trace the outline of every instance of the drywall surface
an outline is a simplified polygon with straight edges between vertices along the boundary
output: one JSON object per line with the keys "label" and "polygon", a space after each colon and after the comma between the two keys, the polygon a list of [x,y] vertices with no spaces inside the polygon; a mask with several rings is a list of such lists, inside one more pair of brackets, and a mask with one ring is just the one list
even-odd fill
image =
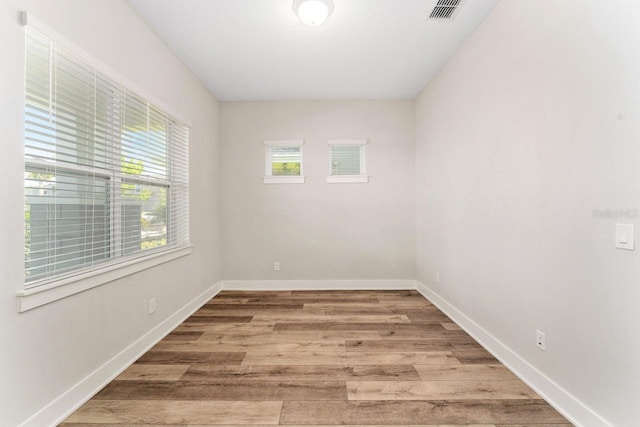
{"label": "drywall surface", "polygon": [[[386,101],[241,102],[221,102],[221,169],[223,268],[224,279],[258,279],[262,280],[295,279],[415,279],[415,221],[413,100],[390,100]],[[367,172],[371,177],[368,183],[335,184],[327,182],[329,164],[327,139],[367,138]],[[262,140],[303,139],[303,173],[307,176],[305,184],[264,184],[265,150]],[[280,272],[273,271],[273,264],[280,261]]]}
{"label": "drywall surface", "polygon": [[[631,1],[570,0],[550,3],[519,0],[502,1],[416,100],[417,240],[418,278],[596,413],[615,426],[635,426],[640,418],[640,339],[640,248],[632,252],[614,248],[615,223],[635,224],[637,240],[640,235],[640,77],[640,3]],[[546,332],[546,353],[535,347],[536,328]],[[440,283],[435,282],[435,272],[440,272]]]}
{"label": "drywall surface", "polygon": [[[220,279],[217,197],[217,102],[198,81],[123,1],[103,0],[87,2],[80,0],[34,0],[16,1],[10,0],[0,3],[0,38],[3,48],[0,82],[0,125],[3,145],[0,160],[0,176],[3,183],[0,190],[2,235],[0,246],[0,365],[3,371],[0,386],[0,426],[14,426],[24,421],[215,283]],[[87,53],[136,85],[143,95],[161,104],[191,123],[190,144],[191,174],[191,234],[194,247],[191,255],[23,313],[17,312],[16,293],[23,288],[24,265],[23,244],[23,169],[24,29],[19,23],[18,12],[26,10]],[[157,312],[148,315],[148,299],[157,298]]]}

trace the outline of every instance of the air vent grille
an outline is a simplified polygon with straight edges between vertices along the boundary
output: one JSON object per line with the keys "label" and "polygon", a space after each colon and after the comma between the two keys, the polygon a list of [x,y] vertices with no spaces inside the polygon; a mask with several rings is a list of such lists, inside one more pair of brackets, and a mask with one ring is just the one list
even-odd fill
{"label": "air vent grille", "polygon": [[437,0],[437,2],[428,18],[435,19],[453,19],[459,7],[462,4],[463,0]]}

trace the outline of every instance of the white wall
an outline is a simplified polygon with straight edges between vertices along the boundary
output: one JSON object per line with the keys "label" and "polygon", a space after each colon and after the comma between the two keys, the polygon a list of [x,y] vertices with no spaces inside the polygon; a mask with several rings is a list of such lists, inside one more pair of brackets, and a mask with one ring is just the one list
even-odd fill
{"label": "white wall", "polygon": [[[0,128],[2,132],[2,155],[0,159],[0,186],[2,237],[0,244],[0,366],[2,370],[0,385],[0,425],[13,427],[35,413],[219,280],[220,276],[217,200],[217,102],[198,81],[123,1],[105,0],[87,2],[80,0],[9,0],[0,3],[0,39],[2,43],[0,82]],[[17,313],[16,294],[23,286],[23,168],[24,32],[18,21],[19,10],[27,10],[94,57],[110,67],[141,89],[141,94],[161,103],[191,122],[191,226],[194,251],[189,256],[21,314]],[[151,317],[147,313],[148,298],[157,297],[158,310]]]}
{"label": "white wall", "polygon": [[[223,271],[225,279],[415,279],[415,204],[413,156],[414,152],[413,100],[393,100],[386,101],[249,102],[221,103],[221,170]],[[307,177],[306,184],[264,184],[264,139],[304,139],[304,173]],[[367,170],[371,177],[369,183],[349,184],[328,184],[328,139],[367,138]],[[273,272],[273,261],[281,262],[281,272]]]}
{"label": "white wall", "polygon": [[[633,1],[564,0],[553,3],[523,0],[502,1],[416,100],[417,178],[417,242],[418,278],[574,396],[616,426],[637,426],[640,419],[640,253],[614,249],[614,223],[634,223],[638,240],[639,219],[594,219],[593,209],[640,209],[640,3]],[[536,328],[546,332],[547,352],[538,351],[534,344]],[[434,283],[435,272],[440,271],[441,283]]]}

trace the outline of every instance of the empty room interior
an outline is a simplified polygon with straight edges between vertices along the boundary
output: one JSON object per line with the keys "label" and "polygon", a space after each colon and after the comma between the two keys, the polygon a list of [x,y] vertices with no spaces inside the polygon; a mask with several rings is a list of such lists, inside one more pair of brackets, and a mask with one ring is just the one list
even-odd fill
{"label": "empty room interior", "polygon": [[1,0],[0,33],[3,48],[0,99],[2,201],[0,320],[0,426],[190,426],[293,425],[631,427],[640,425],[640,256],[634,242],[640,222],[640,2],[631,0]]}

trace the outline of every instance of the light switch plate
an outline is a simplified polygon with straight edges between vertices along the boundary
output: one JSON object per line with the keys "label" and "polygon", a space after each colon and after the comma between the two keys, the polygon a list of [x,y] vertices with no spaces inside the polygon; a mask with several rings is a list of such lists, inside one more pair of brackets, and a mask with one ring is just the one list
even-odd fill
{"label": "light switch plate", "polygon": [[616,248],[630,250],[634,250],[634,229],[633,224],[616,224]]}

